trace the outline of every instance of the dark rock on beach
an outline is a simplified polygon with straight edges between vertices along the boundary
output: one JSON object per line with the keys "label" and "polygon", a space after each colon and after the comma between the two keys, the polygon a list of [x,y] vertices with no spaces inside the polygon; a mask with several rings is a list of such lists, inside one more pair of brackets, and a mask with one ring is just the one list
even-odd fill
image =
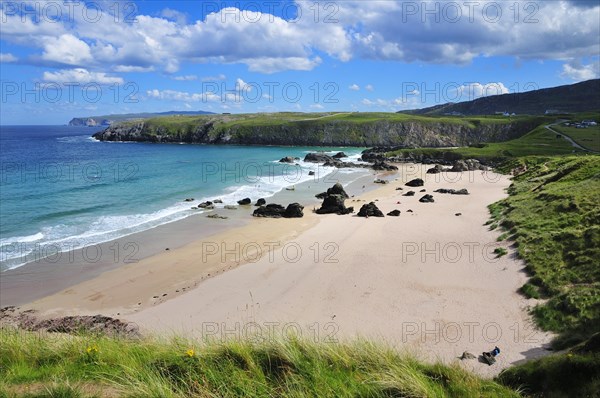
{"label": "dark rock on beach", "polygon": [[276,204],[269,204],[265,206],[262,206],[255,210],[253,214],[254,217],[277,218],[303,218],[303,211],[304,207],[297,203],[292,203],[286,208],[280,205]]}
{"label": "dark rock on beach", "polygon": [[213,202],[208,201],[206,202],[200,203],[198,206],[198,208],[205,209],[211,206],[213,206]]}
{"label": "dark rock on beach", "polygon": [[390,212],[386,215],[396,217],[400,216],[401,212],[400,210],[394,210]]}
{"label": "dark rock on beach", "polygon": [[409,191],[404,194],[403,195],[403,196],[410,197],[415,196],[416,192],[414,191]]}
{"label": "dark rock on beach", "polygon": [[388,181],[380,179],[377,179],[373,182],[377,184],[382,184],[384,185],[389,183]]}
{"label": "dark rock on beach", "polygon": [[360,210],[358,214],[359,217],[384,217],[384,215],[381,211],[375,204],[374,202],[369,202],[371,203],[365,204],[363,205]]}
{"label": "dark rock on beach", "polygon": [[258,199],[255,205],[256,206],[262,206],[266,205],[266,200],[262,198]]}
{"label": "dark rock on beach", "polygon": [[434,167],[427,170],[427,174],[436,174],[440,173],[444,171],[444,167],[441,165],[438,164],[434,166]]}
{"label": "dark rock on beach", "polygon": [[343,152],[338,152],[337,154],[333,155],[334,160],[335,159],[339,159],[347,157],[347,155]]}
{"label": "dark rock on beach", "polygon": [[295,158],[293,157],[288,156],[279,160],[280,163],[295,163]]}
{"label": "dark rock on beach", "polygon": [[237,203],[240,205],[250,205],[252,202],[250,198],[244,198],[246,199],[239,200]]}
{"label": "dark rock on beach", "polygon": [[304,160],[305,162],[320,163],[324,163],[330,161],[335,161],[332,157],[323,153],[311,153],[307,154]]}
{"label": "dark rock on beach", "polygon": [[370,167],[374,170],[381,171],[393,171],[398,170],[398,166],[391,165],[381,160],[376,160],[374,164]]}
{"label": "dark rock on beach", "polygon": [[433,191],[437,193],[456,195],[469,195],[469,193],[467,189],[453,190],[455,189],[440,189]]}
{"label": "dark rock on beach", "polygon": [[419,202],[424,203],[434,203],[434,199],[433,196],[428,194],[429,195],[424,195],[420,200],[419,198]]}
{"label": "dark rock on beach", "polygon": [[302,218],[304,214],[303,213],[304,206],[301,205],[297,203],[291,203],[293,204],[289,204],[285,211],[284,216],[286,218]]}
{"label": "dark rock on beach", "polygon": [[473,159],[468,159],[464,160],[457,160],[449,171],[456,172],[472,171],[479,170],[488,170],[488,167],[481,164],[479,160]]}
{"label": "dark rock on beach", "polygon": [[424,182],[422,179],[418,178],[416,179],[414,179],[405,184],[406,186],[413,187],[420,187],[424,186]]}
{"label": "dark rock on beach", "polygon": [[316,214],[337,214],[342,215],[351,213],[355,210],[351,207],[347,209],[345,205],[345,200],[349,198],[349,196],[346,192],[343,187],[340,183],[336,183],[336,184],[327,190],[327,192],[317,195],[318,198],[323,199],[323,202],[320,209],[316,210]]}
{"label": "dark rock on beach", "polygon": [[316,214],[335,214],[342,215],[349,214],[355,210],[352,208],[347,208],[345,205],[345,199],[342,195],[336,194],[332,194],[325,197],[320,209],[316,210]]}

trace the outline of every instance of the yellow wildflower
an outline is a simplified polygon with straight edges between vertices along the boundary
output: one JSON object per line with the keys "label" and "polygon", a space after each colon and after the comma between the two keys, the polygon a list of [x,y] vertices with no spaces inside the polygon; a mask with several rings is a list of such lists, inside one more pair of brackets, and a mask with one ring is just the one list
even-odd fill
{"label": "yellow wildflower", "polygon": [[194,349],[189,349],[186,351],[186,355],[189,357],[193,357],[195,356],[195,352]]}
{"label": "yellow wildflower", "polygon": [[97,354],[99,350],[97,346],[95,345],[91,345],[93,346],[88,346],[86,350],[88,354],[92,355],[93,354]]}

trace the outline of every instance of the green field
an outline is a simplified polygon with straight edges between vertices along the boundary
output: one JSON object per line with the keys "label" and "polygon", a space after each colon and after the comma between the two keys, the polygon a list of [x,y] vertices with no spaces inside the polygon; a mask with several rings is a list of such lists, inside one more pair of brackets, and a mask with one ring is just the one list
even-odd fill
{"label": "green field", "polygon": [[562,133],[570,137],[577,143],[583,147],[591,150],[596,152],[600,152],[600,125],[592,126],[585,128],[577,128],[569,126],[565,126],[564,124],[555,126],[553,128]]}
{"label": "green field", "polygon": [[576,153],[581,153],[582,151],[573,147],[567,140],[558,137],[543,126],[541,126],[523,136],[513,140],[503,142],[482,144],[475,147],[464,147],[453,149],[431,148],[404,149],[388,153],[389,156],[395,156],[412,153],[423,154],[433,156],[437,154],[448,154],[454,158],[458,159],[463,158],[475,158],[483,160],[495,160],[497,161],[526,156],[543,156],[564,155]]}

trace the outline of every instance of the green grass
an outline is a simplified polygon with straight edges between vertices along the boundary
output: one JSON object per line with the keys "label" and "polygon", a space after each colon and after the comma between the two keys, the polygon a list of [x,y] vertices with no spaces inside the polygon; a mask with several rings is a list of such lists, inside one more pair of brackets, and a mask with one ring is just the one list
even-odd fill
{"label": "green grass", "polygon": [[[90,391],[101,391],[103,396],[146,397],[430,397],[519,397],[517,392],[494,381],[480,378],[462,369],[457,365],[425,364],[389,348],[362,341],[345,344],[314,343],[291,338],[285,341],[256,343],[231,341],[224,343],[200,343],[182,339],[163,341],[149,339],[141,340],[127,340],[109,337],[52,335],[2,329],[0,336],[0,397],[16,396],[18,391],[33,391],[29,397],[87,397],[99,394]],[[97,352],[88,353],[87,347],[97,347]]]}
{"label": "green grass", "polygon": [[505,248],[497,248],[493,251],[497,258],[501,257],[509,253],[508,252]]}
{"label": "green grass", "polygon": [[600,207],[597,202],[600,197],[600,155],[586,155],[549,158],[535,157],[520,159],[519,162],[527,166],[527,171],[513,179],[508,198],[490,206],[493,219],[509,234],[517,247],[518,256],[526,261],[526,268],[532,279],[520,290],[529,297],[541,297],[548,300],[532,309],[537,322],[543,329],[558,332],[560,337],[555,341],[556,348],[567,347],[585,339],[598,330],[600,323],[600,269],[598,260],[600,256]]}
{"label": "green grass", "polygon": [[520,389],[525,393],[534,397],[556,398],[581,397],[597,397],[600,391],[600,333],[597,333],[586,342],[565,352],[548,356],[540,359],[529,361],[523,364],[507,369],[501,373],[497,380],[505,385]]}
{"label": "green grass", "polygon": [[409,154],[423,154],[433,158],[437,157],[441,157],[452,160],[473,158],[495,162],[501,162],[511,158],[517,158],[527,156],[545,156],[564,155],[576,153],[581,153],[582,151],[575,148],[566,140],[561,138],[557,138],[555,134],[548,130],[543,126],[539,126],[530,132],[516,139],[503,142],[481,144],[473,147],[464,147],[453,149],[420,148],[414,149],[404,149],[389,153],[388,156],[401,156]]}
{"label": "green grass", "polygon": [[585,128],[577,128],[569,126],[561,125],[553,126],[553,128],[562,133],[570,137],[577,143],[583,147],[589,149],[593,151],[600,152],[600,125],[592,126]]}

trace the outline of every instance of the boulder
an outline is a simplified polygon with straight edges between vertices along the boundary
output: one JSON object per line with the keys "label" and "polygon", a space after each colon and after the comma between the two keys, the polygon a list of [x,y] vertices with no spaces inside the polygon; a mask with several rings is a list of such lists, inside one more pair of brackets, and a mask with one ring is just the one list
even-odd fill
{"label": "boulder", "polygon": [[183,201],[185,202],[192,202],[196,199],[192,198],[188,198]]}
{"label": "boulder", "polygon": [[239,200],[237,203],[240,205],[250,205],[252,202],[250,198],[244,198],[246,199]]}
{"label": "boulder", "polygon": [[304,214],[303,213],[304,206],[301,205],[297,203],[291,203],[293,204],[289,204],[284,213],[284,217],[287,218],[302,218]]}
{"label": "boulder", "polygon": [[374,164],[370,167],[374,170],[389,171],[393,171],[398,170],[398,167],[391,165],[387,163],[382,160],[376,160]]}
{"label": "boulder", "polygon": [[265,206],[261,206],[253,212],[253,217],[276,218],[303,218],[303,211],[304,207],[297,203],[292,203],[286,208],[280,205],[276,204],[269,204]]}
{"label": "boulder", "polygon": [[488,166],[483,166],[478,160],[474,159],[467,159],[465,160],[458,160],[454,162],[453,167],[449,171],[456,172],[472,171],[479,170],[488,170]]}
{"label": "boulder", "polygon": [[344,215],[353,212],[353,208],[346,208],[345,203],[345,199],[342,195],[336,194],[328,195],[325,197],[320,209],[316,210],[316,214],[333,214]]}
{"label": "boulder", "polygon": [[208,208],[208,207],[213,205],[213,202],[208,201],[206,202],[200,203],[198,206],[198,208],[202,208],[204,209]]}
{"label": "boulder", "polygon": [[384,184],[384,185],[389,183],[388,181],[380,179],[376,179],[374,182],[374,183],[379,184]]}
{"label": "boulder", "polygon": [[404,189],[402,187],[398,187],[397,189],[396,187],[396,191],[401,191]]}
{"label": "boulder", "polygon": [[440,173],[444,171],[444,169],[442,165],[436,164],[434,167],[427,170],[427,174],[436,174]]}
{"label": "boulder", "polygon": [[266,205],[266,200],[262,198],[258,199],[255,205],[256,206],[262,206]]}
{"label": "boulder", "polygon": [[404,194],[402,195],[408,197],[415,196],[416,192],[414,191],[409,191]]}
{"label": "boulder", "polygon": [[456,217],[461,216],[462,216],[462,213],[456,213],[455,216],[458,216]]}
{"label": "boulder", "polygon": [[407,213],[413,213],[413,211],[414,210],[411,209],[407,210]]}
{"label": "boulder", "polygon": [[308,175],[310,176],[314,176],[315,174],[315,172],[313,171],[309,171]]}
{"label": "boulder", "polygon": [[469,195],[469,194],[468,190],[463,188],[463,189],[458,190],[450,189],[440,189],[433,191],[437,193],[456,195]]}
{"label": "boulder", "polygon": [[214,202],[213,203],[217,204],[221,204],[224,202],[220,199],[216,199],[212,201]]}
{"label": "boulder", "polygon": [[256,217],[281,218],[285,212],[285,208],[283,206],[276,204],[269,204],[265,206],[261,206],[253,212],[253,216]]}
{"label": "boulder", "polygon": [[343,152],[338,152],[338,153],[332,156],[335,159],[339,159],[347,157],[347,155]]}
{"label": "boulder", "polygon": [[295,163],[295,158],[290,156],[288,156],[279,160],[280,163]]}
{"label": "boulder", "polygon": [[418,178],[416,179],[414,179],[405,184],[406,186],[413,187],[420,187],[424,186],[424,182],[422,179]]}
{"label": "boulder", "polygon": [[401,212],[400,210],[394,210],[390,212],[386,215],[396,217],[400,216]]}
{"label": "boulder", "polygon": [[333,157],[330,156],[323,153],[310,153],[308,154],[307,154],[304,160],[305,162],[320,163],[324,163],[330,161],[334,161]]}
{"label": "boulder", "polygon": [[425,190],[427,189],[423,189],[419,191],[422,193],[427,191]]}
{"label": "boulder", "polygon": [[327,190],[326,195],[340,195],[347,199],[349,198],[349,196],[346,192],[343,187],[340,183],[336,183],[335,185]]}
{"label": "boulder", "polygon": [[374,202],[369,202],[371,203],[365,204],[363,205],[360,210],[358,214],[359,217],[384,217],[384,215],[381,211],[375,204]]}
{"label": "boulder", "polygon": [[434,199],[432,195],[426,194],[428,195],[424,195],[420,200],[419,198],[419,202],[424,203],[434,203]]}
{"label": "boulder", "polygon": [[212,215],[207,215],[207,218],[216,219],[228,219],[228,217],[219,215],[220,214],[210,214]]}

